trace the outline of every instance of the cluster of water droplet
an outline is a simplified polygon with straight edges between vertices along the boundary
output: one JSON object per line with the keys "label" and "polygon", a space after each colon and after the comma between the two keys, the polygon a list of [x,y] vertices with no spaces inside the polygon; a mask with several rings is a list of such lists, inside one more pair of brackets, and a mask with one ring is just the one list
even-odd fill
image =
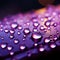
{"label": "cluster of water droplet", "polygon": [[[59,18],[60,18],[58,13],[59,11],[58,12],[55,8],[55,10],[51,8],[51,10],[50,12],[48,8],[47,11],[43,14],[39,14],[35,15],[37,14],[34,15],[34,12],[33,14],[29,14],[25,16],[19,14],[19,15],[8,18],[4,18],[4,19],[3,23],[1,20],[0,25],[0,49],[2,52],[1,51],[0,56],[11,55],[15,56],[16,52],[20,52],[16,55],[20,56],[18,55],[21,54],[23,51],[23,54],[25,50],[26,51],[28,52],[24,53],[28,55],[26,56],[31,56],[31,54],[38,52],[36,51],[41,52],[46,51],[52,48],[55,48],[56,46],[60,46],[60,40],[57,39],[60,37],[60,29],[59,31],[60,27],[60,22]],[[32,51],[29,50],[32,49]],[[5,51],[5,55],[4,53]]]}

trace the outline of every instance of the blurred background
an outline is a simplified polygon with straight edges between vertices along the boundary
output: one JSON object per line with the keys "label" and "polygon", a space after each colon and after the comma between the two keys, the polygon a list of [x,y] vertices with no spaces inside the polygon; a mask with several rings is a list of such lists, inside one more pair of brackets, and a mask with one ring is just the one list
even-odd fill
{"label": "blurred background", "polygon": [[4,17],[5,16],[6,16],[14,14],[18,14],[20,12],[25,13],[31,10],[35,9],[36,10],[46,6],[50,4],[55,5],[60,4],[60,1],[58,0],[0,0],[0,19]]}

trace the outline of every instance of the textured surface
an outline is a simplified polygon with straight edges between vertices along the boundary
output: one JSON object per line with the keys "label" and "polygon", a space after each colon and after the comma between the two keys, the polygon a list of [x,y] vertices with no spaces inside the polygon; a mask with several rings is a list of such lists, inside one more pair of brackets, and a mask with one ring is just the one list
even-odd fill
{"label": "textured surface", "polygon": [[48,51],[58,46],[60,46],[60,39],[59,41],[60,33],[60,10],[59,12],[60,8],[59,6],[55,7],[51,6],[49,7],[35,11],[32,13],[22,14],[18,14],[14,16],[12,16],[8,18],[7,17],[5,18],[1,21],[0,22],[0,57],[5,57],[6,59],[7,60],[12,60],[16,59],[14,60],[19,60],[27,56],[31,56],[31,54],[35,54],[39,52]]}

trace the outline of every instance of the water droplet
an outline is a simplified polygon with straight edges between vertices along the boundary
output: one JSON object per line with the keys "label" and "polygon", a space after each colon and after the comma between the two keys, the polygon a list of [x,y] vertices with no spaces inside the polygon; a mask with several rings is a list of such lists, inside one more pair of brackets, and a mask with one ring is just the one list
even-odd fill
{"label": "water droplet", "polygon": [[20,35],[21,34],[18,30],[18,35]]}
{"label": "water droplet", "polygon": [[24,34],[29,34],[30,32],[29,28],[25,28],[24,30]]}
{"label": "water droplet", "polygon": [[19,43],[19,40],[18,39],[14,39],[14,43],[17,44]]}
{"label": "water droplet", "polygon": [[45,24],[45,26],[50,27],[51,23],[51,21],[46,21]]}
{"label": "water droplet", "polygon": [[52,39],[57,40],[58,39],[57,36],[53,36],[55,37]]}
{"label": "water droplet", "polygon": [[44,47],[40,47],[39,50],[41,52],[45,51],[44,50]]}
{"label": "water droplet", "polygon": [[53,26],[55,27],[59,24],[56,23],[54,23]]}
{"label": "water droplet", "polygon": [[10,31],[7,29],[4,30],[6,34],[7,33]]}
{"label": "water droplet", "polygon": [[35,32],[39,31],[35,28],[32,30]]}
{"label": "water droplet", "polygon": [[52,48],[55,48],[56,46],[56,44],[50,44],[51,49]]}
{"label": "water droplet", "polygon": [[10,33],[13,34],[14,34],[14,30],[10,30]]}
{"label": "water droplet", "polygon": [[34,27],[38,27],[39,25],[39,23],[38,22],[34,22],[33,25]]}
{"label": "water droplet", "polygon": [[38,42],[41,41],[42,37],[41,33],[38,33],[36,32],[32,34],[32,39],[34,42]]}
{"label": "water droplet", "polygon": [[1,49],[2,47],[3,49],[7,47],[7,44],[6,43],[2,43],[1,45]]}
{"label": "water droplet", "polygon": [[13,55],[14,53],[15,52],[10,52],[10,55]]}
{"label": "water droplet", "polygon": [[11,24],[11,27],[14,29],[18,27],[18,24],[15,22]]}
{"label": "water droplet", "polygon": [[12,50],[13,47],[12,46],[8,46],[7,48],[9,51]]}
{"label": "water droplet", "polygon": [[37,46],[39,44],[35,43],[34,42],[34,46]]}
{"label": "water droplet", "polygon": [[26,46],[24,45],[20,45],[20,49],[23,50],[25,50]]}
{"label": "water droplet", "polygon": [[40,26],[40,30],[45,30],[44,26]]}
{"label": "water droplet", "polygon": [[22,26],[18,26],[18,29],[21,30],[22,28]]}
{"label": "water droplet", "polygon": [[46,38],[44,39],[45,43],[49,43],[50,41],[50,39],[48,38]]}
{"label": "water droplet", "polygon": [[13,39],[15,37],[12,35],[10,35],[10,38]]}

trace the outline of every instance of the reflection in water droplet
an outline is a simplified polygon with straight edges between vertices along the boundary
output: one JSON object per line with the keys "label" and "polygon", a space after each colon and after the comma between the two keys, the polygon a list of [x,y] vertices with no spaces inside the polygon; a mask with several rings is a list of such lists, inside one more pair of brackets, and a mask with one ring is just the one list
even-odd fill
{"label": "reflection in water droplet", "polygon": [[31,37],[33,38],[31,39],[35,42],[37,42],[41,41],[42,37],[41,33],[34,32],[36,33],[33,33]]}

